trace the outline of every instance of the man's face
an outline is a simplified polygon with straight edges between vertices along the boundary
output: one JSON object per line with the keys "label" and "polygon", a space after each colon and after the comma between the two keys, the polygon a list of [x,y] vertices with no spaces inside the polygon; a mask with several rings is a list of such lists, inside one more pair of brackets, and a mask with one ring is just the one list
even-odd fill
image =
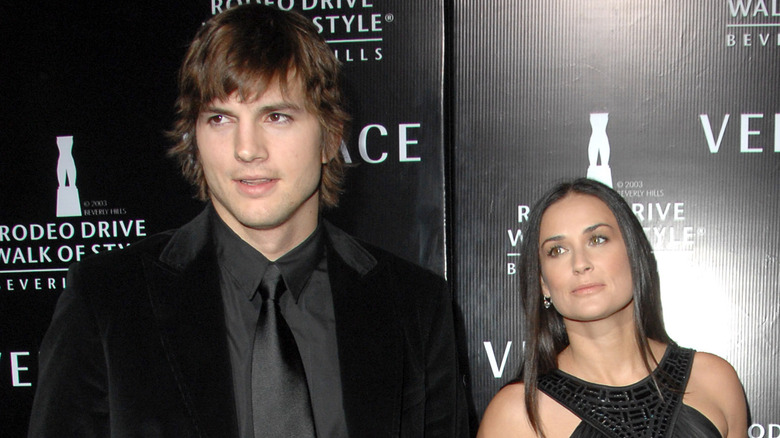
{"label": "man's face", "polygon": [[321,128],[316,116],[306,110],[300,82],[294,77],[288,83],[287,95],[283,95],[278,81],[271,82],[263,93],[250,102],[241,101],[235,92],[226,100],[214,101],[203,107],[196,124],[196,134],[199,156],[209,190],[209,195],[217,212],[230,228],[245,240],[259,249],[254,243],[269,230],[275,231],[271,235],[287,240],[298,240],[295,245],[310,234],[316,225],[319,203],[318,195],[323,157]]}

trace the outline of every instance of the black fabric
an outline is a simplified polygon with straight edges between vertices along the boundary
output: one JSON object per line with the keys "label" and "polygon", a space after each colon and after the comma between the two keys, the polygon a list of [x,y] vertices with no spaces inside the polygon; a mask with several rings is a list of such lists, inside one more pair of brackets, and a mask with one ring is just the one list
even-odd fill
{"label": "black fabric", "polygon": [[252,407],[255,437],[281,438],[291,436],[304,438],[316,436],[308,387],[302,361],[293,335],[280,310],[278,300],[286,291],[279,267],[272,263],[268,267],[262,280],[259,289],[263,302],[258,318],[253,347],[251,376],[252,396]]}
{"label": "black fabric", "polygon": [[[295,338],[306,372],[316,428],[319,435],[334,438],[346,438],[348,434],[343,406],[332,293],[329,281],[325,256],[326,231],[320,223],[313,233],[301,243],[274,262],[278,266],[289,293],[282,294],[279,303],[281,312]],[[233,384],[240,437],[251,437],[253,433],[250,375],[254,337],[262,300],[257,292],[261,280],[270,262],[260,252],[243,240],[224,223],[212,208],[208,208],[215,247],[219,264],[221,293],[224,304],[225,318],[233,377]]]}
{"label": "black fabric", "polygon": [[[695,351],[671,344],[668,348],[657,368],[652,375],[632,385],[621,387],[613,387],[587,382],[558,370],[541,377],[538,384],[540,390],[583,419],[571,436],[578,438],[595,438],[600,437],[621,438],[690,437],[697,438],[720,437],[719,431],[707,418],[693,408],[683,405],[682,400],[689,376]],[[658,388],[652,377],[659,382]]]}
{"label": "black fabric", "polygon": [[[333,438],[345,438],[349,437],[343,403],[342,384],[334,308],[333,296],[328,278],[328,269],[326,257],[322,254],[318,265],[312,273],[303,293],[297,301],[288,293],[281,295],[280,304],[281,312],[291,329],[299,349],[306,373],[318,436]],[[290,277],[281,263],[283,257],[276,262],[287,285]]]}
{"label": "black fabric", "polygon": [[244,241],[221,220],[213,208],[208,208],[219,271],[220,288],[224,309],[224,317],[227,330],[227,341],[230,355],[233,389],[240,437],[252,437],[253,427],[251,404],[251,387],[250,383],[252,356],[252,347],[262,301],[257,291],[269,262],[261,253]]}
{"label": "black fabric", "polygon": [[[29,437],[147,437],[152,438],[239,437],[217,257],[206,213],[175,231],[155,235],[126,248],[87,258],[70,268],[67,287],[60,297],[51,325],[40,348],[39,378],[31,415]],[[457,366],[451,296],[442,278],[381,250],[360,242],[324,221],[326,231],[327,274],[332,290],[344,411],[349,437],[466,437],[468,432],[464,387]]]}
{"label": "black fabric", "polygon": [[[671,435],[672,438],[716,438],[721,436],[715,425],[701,413],[690,406],[682,405],[680,412]],[[597,429],[585,422],[581,422],[572,434],[571,438],[603,438],[605,435]],[[636,435],[640,437],[645,435]]]}

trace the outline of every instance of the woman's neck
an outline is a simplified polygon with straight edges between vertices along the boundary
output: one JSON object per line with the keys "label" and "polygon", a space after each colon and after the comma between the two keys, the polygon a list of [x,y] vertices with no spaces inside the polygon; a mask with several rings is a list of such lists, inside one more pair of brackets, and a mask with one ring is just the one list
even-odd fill
{"label": "woman's neck", "polygon": [[[567,322],[566,327],[570,343],[558,356],[558,368],[565,372],[586,381],[611,386],[626,386],[634,383],[649,375],[643,359],[645,352],[641,351],[636,339],[636,333],[633,321],[627,324],[603,323],[596,322],[582,323]],[[651,368],[663,355],[666,345],[653,340],[648,340],[653,357],[647,358]]]}

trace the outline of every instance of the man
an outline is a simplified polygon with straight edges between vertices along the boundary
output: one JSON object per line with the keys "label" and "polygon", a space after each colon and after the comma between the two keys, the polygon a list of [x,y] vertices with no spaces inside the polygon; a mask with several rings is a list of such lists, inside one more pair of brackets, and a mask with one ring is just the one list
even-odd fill
{"label": "man", "polygon": [[451,301],[443,279],[357,240],[319,218],[320,209],[336,205],[344,166],[338,149],[347,123],[340,92],[338,63],[311,23],[300,15],[257,5],[236,7],[211,19],[197,32],[180,71],[179,117],[172,134],[177,142],[171,152],[208,205],[204,212],[182,228],[148,238],[126,249],[87,259],[73,267],[40,351],[40,376],[31,419],[30,436],[258,437],[273,436],[368,437],[451,437],[466,434],[464,395],[457,369]]}

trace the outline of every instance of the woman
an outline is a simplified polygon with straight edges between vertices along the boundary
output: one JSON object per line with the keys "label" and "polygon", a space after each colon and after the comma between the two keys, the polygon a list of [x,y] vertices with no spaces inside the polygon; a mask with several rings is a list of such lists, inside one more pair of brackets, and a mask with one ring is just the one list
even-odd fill
{"label": "woman", "polygon": [[620,195],[603,184],[584,178],[553,187],[531,210],[523,245],[519,276],[525,313],[525,351],[524,362],[518,378],[499,392],[487,408],[478,434],[479,438],[520,436],[563,437],[747,437],[747,410],[743,390],[734,370],[725,360],[713,355],[680,348],[667,335],[663,324],[656,262],[650,245],[639,222]]}

